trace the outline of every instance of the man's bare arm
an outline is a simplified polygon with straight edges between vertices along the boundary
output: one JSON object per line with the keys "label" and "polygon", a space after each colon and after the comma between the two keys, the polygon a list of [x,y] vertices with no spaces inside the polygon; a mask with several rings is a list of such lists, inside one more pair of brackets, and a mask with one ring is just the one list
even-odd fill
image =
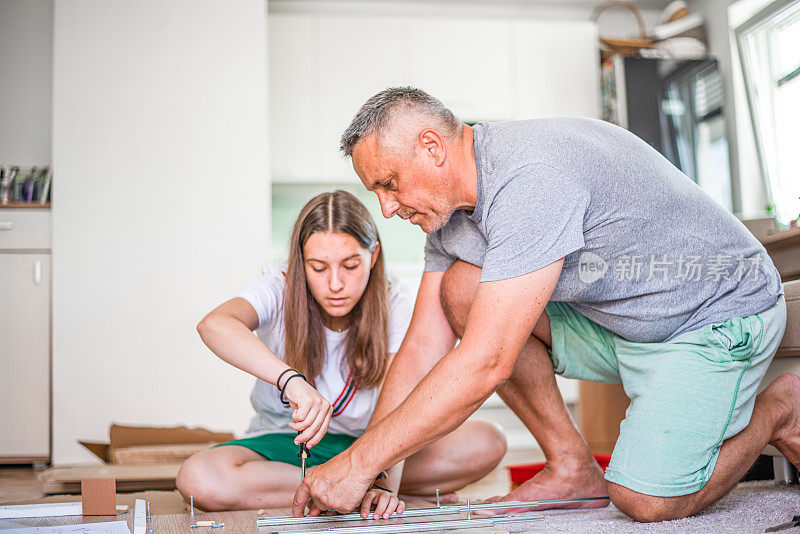
{"label": "man's bare arm", "polygon": [[301,516],[308,502],[313,502],[312,513],[318,513],[319,509],[352,510],[358,503],[376,474],[453,430],[465,421],[497,387],[512,374],[515,363],[556,285],[563,263],[562,259],[537,271],[508,280],[480,283],[470,311],[464,336],[460,344],[437,363],[398,407],[372,426],[348,449],[327,463],[317,467],[304,479],[295,495],[293,513]]}
{"label": "man's bare arm", "polygon": [[453,348],[457,339],[451,328],[442,308],[440,299],[441,283],[444,272],[431,272],[423,274],[409,328],[388,372],[375,409],[368,426],[373,426],[401,404],[414,388],[439,360]]}
{"label": "man's bare arm", "polygon": [[480,283],[470,312],[464,337],[459,345],[438,362],[414,389],[400,406],[370,428],[351,450],[356,464],[380,462],[374,469],[382,469],[411,454],[458,427],[511,375],[518,356],[551,295],[560,274],[563,259],[542,269],[508,280]]}

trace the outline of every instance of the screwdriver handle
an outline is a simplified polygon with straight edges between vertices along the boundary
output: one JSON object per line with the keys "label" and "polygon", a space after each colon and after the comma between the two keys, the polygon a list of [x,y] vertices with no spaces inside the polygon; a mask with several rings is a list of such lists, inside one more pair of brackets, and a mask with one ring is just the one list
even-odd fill
{"label": "screwdriver handle", "polygon": [[[299,457],[303,457],[303,453],[305,453],[305,457],[307,458],[311,456],[311,454],[305,442],[304,442],[299,445],[300,449],[297,456]],[[301,432],[298,431],[298,436]]]}

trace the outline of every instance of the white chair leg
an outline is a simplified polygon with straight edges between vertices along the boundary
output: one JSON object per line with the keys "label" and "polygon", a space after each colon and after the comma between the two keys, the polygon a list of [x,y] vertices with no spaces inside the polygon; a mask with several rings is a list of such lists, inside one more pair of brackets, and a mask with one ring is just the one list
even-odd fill
{"label": "white chair leg", "polygon": [[773,458],[774,478],[776,481],[787,484],[798,484],[798,472],[794,465],[783,456],[774,456]]}

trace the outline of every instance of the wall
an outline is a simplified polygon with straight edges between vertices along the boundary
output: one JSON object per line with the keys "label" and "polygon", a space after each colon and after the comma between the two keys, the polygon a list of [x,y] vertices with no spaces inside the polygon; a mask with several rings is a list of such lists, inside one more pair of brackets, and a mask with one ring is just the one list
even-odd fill
{"label": "wall", "polygon": [[0,163],[28,166],[49,165],[51,157],[51,93],[53,0],[1,0],[0,5]]}
{"label": "wall", "polygon": [[53,353],[54,461],[59,463],[92,460],[76,443],[76,439],[105,439],[111,422],[135,424],[202,424],[214,429],[243,431],[251,414],[248,397],[253,379],[215,358],[201,343],[193,327],[206,312],[231,296],[268,261],[269,195],[267,112],[267,14],[263,0],[214,1],[210,0],[60,0],[55,4],[54,35],[53,163],[55,170],[53,216]]}

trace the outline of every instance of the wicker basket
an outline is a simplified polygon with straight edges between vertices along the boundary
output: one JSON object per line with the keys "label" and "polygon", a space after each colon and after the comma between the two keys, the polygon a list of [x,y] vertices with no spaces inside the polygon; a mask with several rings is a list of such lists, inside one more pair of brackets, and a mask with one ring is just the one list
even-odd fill
{"label": "wicker basket", "polygon": [[618,38],[603,36],[599,37],[603,52],[620,54],[628,56],[637,54],[641,48],[645,48],[653,46],[653,41],[646,37],[646,29],[643,17],[637,8],[632,3],[621,1],[608,1],[600,4],[593,9],[591,17],[592,21],[597,22],[602,13],[611,8],[625,8],[632,12],[636,18],[639,29],[639,38]]}

